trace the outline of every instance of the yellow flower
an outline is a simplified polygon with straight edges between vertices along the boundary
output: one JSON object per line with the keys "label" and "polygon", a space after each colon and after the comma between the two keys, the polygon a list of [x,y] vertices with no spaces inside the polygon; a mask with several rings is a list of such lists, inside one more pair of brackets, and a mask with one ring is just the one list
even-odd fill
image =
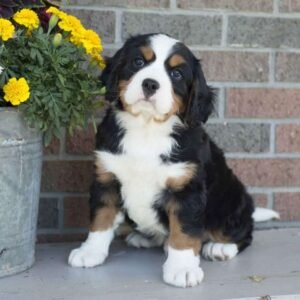
{"label": "yellow flower", "polygon": [[52,6],[51,8],[50,6],[49,10],[48,8],[46,12],[52,14],[56,16],[60,19],[62,19],[66,17],[67,15],[66,13],[60,10],[55,7]]}
{"label": "yellow flower", "polygon": [[58,24],[59,27],[63,30],[67,32],[71,32],[73,31],[82,29],[83,27],[79,19],[75,17],[70,15],[65,15]]}
{"label": "yellow flower", "polygon": [[70,41],[74,44],[79,47],[83,47],[84,48],[86,53],[95,61],[100,68],[104,68],[105,64],[103,59],[100,53],[103,49],[101,41],[101,39],[97,33],[95,31],[91,30],[87,30],[83,28],[77,28],[76,30],[72,31],[70,37]]}
{"label": "yellow flower", "polygon": [[78,28],[77,28],[71,32],[70,39],[70,43],[71,41],[74,45],[78,46],[82,46],[82,40],[84,35],[85,29],[82,27]]}
{"label": "yellow flower", "polygon": [[3,88],[4,94],[4,98],[7,102],[11,102],[12,105],[16,106],[23,102],[27,101],[29,99],[30,95],[29,87],[27,82],[25,78],[23,78],[23,77],[18,80],[14,77],[13,76]]}
{"label": "yellow flower", "polygon": [[0,18],[0,38],[4,41],[6,41],[14,36],[15,30],[14,26],[13,25],[10,21],[6,20],[7,19]]}
{"label": "yellow flower", "polygon": [[92,60],[95,61],[98,66],[102,69],[104,69],[106,65],[104,60],[102,56],[97,52],[98,53],[93,53],[91,56]]}
{"label": "yellow flower", "polygon": [[91,54],[97,51],[100,52],[103,50],[101,43],[101,40],[99,36],[95,31],[91,30],[85,30],[81,40],[83,46],[88,54],[93,55]]}
{"label": "yellow flower", "polygon": [[33,10],[27,9],[23,9],[15,13],[13,17],[14,21],[20,25],[22,25],[29,29],[29,31],[32,31],[34,29],[38,28],[40,23],[38,16]]}

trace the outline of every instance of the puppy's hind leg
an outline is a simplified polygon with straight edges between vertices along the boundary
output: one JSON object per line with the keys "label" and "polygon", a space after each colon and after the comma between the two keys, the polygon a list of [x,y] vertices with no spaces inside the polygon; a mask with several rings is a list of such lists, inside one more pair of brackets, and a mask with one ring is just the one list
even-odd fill
{"label": "puppy's hind leg", "polygon": [[133,232],[129,234],[126,238],[126,241],[129,246],[132,246],[138,248],[146,248],[159,247],[163,245],[165,240],[165,236],[161,235],[155,236],[151,236],[149,237],[142,234],[138,232],[134,231]]}
{"label": "puppy's hind leg", "polygon": [[202,255],[205,259],[215,261],[222,261],[229,260],[235,257],[238,253],[238,248],[237,244],[233,243],[222,243],[212,242],[208,242],[203,245],[202,250]]}

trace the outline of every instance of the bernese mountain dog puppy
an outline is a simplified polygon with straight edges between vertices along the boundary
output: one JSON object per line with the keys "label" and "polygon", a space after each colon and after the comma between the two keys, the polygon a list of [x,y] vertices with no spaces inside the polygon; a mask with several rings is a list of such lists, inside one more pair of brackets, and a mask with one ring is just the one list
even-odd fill
{"label": "bernese mountain dog puppy", "polygon": [[110,244],[119,225],[125,221],[132,227],[132,232],[125,238],[128,244],[137,247],[146,247],[165,246],[167,258],[163,266],[163,278],[166,283],[180,287],[190,287],[198,285],[203,279],[203,272],[200,266],[200,253],[206,258],[212,260],[229,260],[250,245],[252,240],[254,207],[252,198],[247,192],[244,186],[227,165],[223,153],[207,134],[203,127],[213,109],[215,95],[213,89],[207,85],[200,63],[186,46],[179,41],[164,34],[149,34],[131,37],[120,50],[109,60],[101,78],[107,89],[106,100],[113,104],[98,128],[96,139],[95,177],[90,192],[91,224],[87,240],[77,249],[73,250],[69,257],[69,265],[76,267],[92,267],[102,264],[108,255]]}

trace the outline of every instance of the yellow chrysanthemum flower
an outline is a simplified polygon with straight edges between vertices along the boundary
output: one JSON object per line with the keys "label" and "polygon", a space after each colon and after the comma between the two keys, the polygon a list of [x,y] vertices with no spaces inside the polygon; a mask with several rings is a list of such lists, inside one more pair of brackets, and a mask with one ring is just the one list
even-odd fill
{"label": "yellow chrysanthemum flower", "polygon": [[30,97],[30,93],[29,86],[25,78],[21,77],[18,81],[15,77],[10,79],[6,85],[4,85],[3,89],[4,93],[4,97],[5,101],[9,102],[14,106],[16,106],[23,102],[27,101]]}
{"label": "yellow chrysanthemum flower", "polygon": [[91,30],[87,30],[83,28],[78,28],[78,29],[71,32],[70,41],[71,42],[77,46],[80,47],[80,46],[84,48],[86,53],[90,55],[91,59],[95,61],[100,68],[104,68],[105,64],[103,59],[100,53],[103,49],[101,41],[101,39],[97,33],[95,31]]}
{"label": "yellow chrysanthemum flower", "polygon": [[38,16],[33,10],[27,9],[23,9],[14,14],[13,18],[15,22],[28,28],[30,32],[31,31],[39,27],[40,23]]}
{"label": "yellow chrysanthemum flower", "polygon": [[45,12],[52,14],[56,16],[60,19],[62,19],[68,16],[66,13],[62,11],[55,7],[51,7]]}
{"label": "yellow chrysanthemum flower", "polygon": [[94,60],[98,66],[102,69],[104,69],[106,65],[104,60],[102,56],[98,53],[93,53],[91,56],[92,60]]}
{"label": "yellow chrysanthemum flower", "polygon": [[67,32],[71,32],[77,30],[83,29],[83,27],[80,20],[79,19],[75,17],[70,15],[65,15],[58,24],[59,28]]}
{"label": "yellow chrysanthemum flower", "polygon": [[86,30],[84,27],[80,27],[78,28],[77,28],[71,32],[71,34],[69,38],[71,43],[72,43],[77,46],[82,46],[82,41],[84,34]]}
{"label": "yellow chrysanthemum flower", "polygon": [[1,18],[0,19],[0,38],[4,41],[6,41],[14,36],[15,30],[15,29],[12,23],[8,20]]}
{"label": "yellow chrysanthemum flower", "polygon": [[96,52],[100,52],[103,50],[100,37],[99,36],[95,31],[91,30],[85,30],[81,40],[83,46],[88,54],[92,55],[92,53]]}

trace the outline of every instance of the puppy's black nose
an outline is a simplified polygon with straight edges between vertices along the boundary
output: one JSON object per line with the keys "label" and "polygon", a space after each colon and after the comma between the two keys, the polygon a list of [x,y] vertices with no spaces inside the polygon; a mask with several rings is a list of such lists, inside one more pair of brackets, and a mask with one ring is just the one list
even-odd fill
{"label": "puppy's black nose", "polygon": [[142,83],[143,92],[144,92],[146,98],[147,98],[153,95],[159,88],[160,87],[158,82],[155,80],[147,78]]}

